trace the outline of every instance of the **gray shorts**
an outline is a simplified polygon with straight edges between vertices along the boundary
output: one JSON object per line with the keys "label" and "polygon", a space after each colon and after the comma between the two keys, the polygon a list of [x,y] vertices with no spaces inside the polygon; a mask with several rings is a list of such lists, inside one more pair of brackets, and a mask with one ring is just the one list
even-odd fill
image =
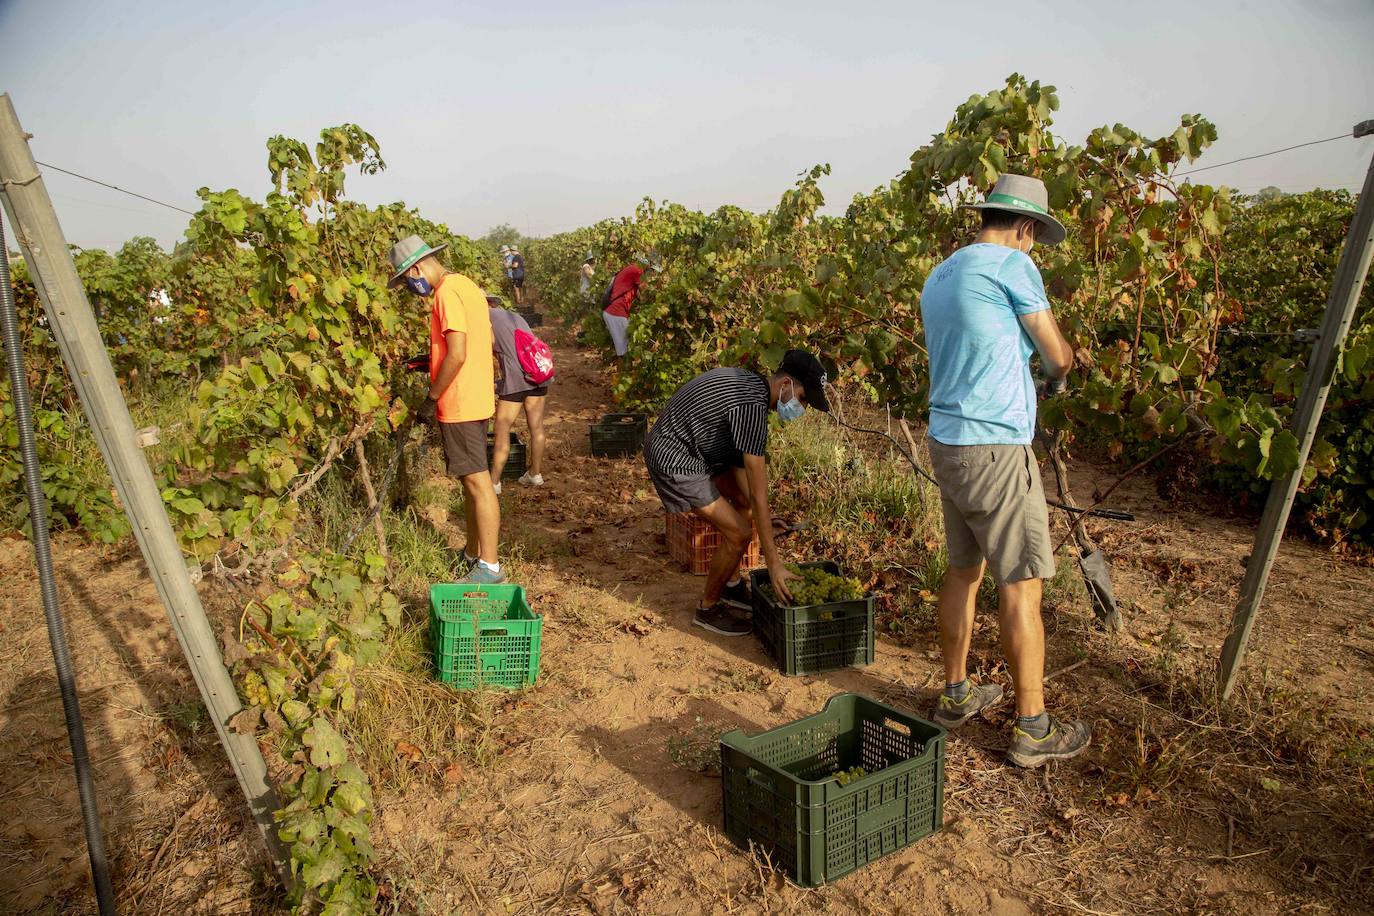
{"label": "gray shorts", "polygon": [[628,318],[611,314],[607,311],[603,311],[603,320],[611,337],[617,356],[625,356],[628,348]]}
{"label": "gray shorts", "polygon": [[1054,576],[1055,564],[1044,492],[1037,462],[1030,445],[997,445],[951,446],[927,439],[935,476],[940,488],[950,567],[965,569],[975,567],[985,558],[995,581],[1000,585],[1033,578],[1048,579]]}
{"label": "gray shorts", "polygon": [[[680,513],[707,506],[723,496],[714,481],[720,474],[733,473],[732,466],[713,467],[703,474],[692,474],[662,470],[652,458],[652,448],[645,448],[645,463],[652,483],[666,511],[670,513]],[[735,466],[743,466],[742,457]]]}
{"label": "gray shorts", "polygon": [[657,472],[651,467],[649,472],[650,478],[666,511],[670,513],[688,512],[695,508],[702,508],[715,502],[721,495],[710,476],[704,475],[686,476]]}
{"label": "gray shorts", "polygon": [[438,422],[448,475],[454,477],[462,477],[488,470],[488,461],[486,448],[488,420],[449,423]]}

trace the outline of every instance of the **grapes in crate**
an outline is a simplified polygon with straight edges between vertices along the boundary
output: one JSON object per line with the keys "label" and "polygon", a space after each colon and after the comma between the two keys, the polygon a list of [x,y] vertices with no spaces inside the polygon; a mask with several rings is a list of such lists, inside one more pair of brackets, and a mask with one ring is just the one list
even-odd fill
{"label": "grapes in crate", "polygon": [[833,778],[843,787],[868,775],[867,771],[861,766],[857,766],[844,770],[840,770],[833,774]]}
{"label": "grapes in crate", "polygon": [[[788,584],[793,598],[793,606],[800,607],[860,600],[866,597],[862,583],[856,578],[836,575],[818,567],[800,567],[796,564],[788,564],[786,568],[796,576]],[[775,604],[780,604],[769,583],[765,583],[760,586]]]}

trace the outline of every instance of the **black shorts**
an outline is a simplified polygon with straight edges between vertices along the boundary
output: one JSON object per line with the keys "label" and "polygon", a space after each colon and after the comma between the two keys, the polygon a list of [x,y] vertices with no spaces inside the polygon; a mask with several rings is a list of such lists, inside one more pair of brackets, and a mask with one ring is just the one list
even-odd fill
{"label": "black shorts", "polygon": [[438,422],[445,456],[447,473],[454,477],[463,477],[488,470],[486,446],[487,440],[487,420],[450,423]]}
{"label": "black shorts", "polygon": [[514,287],[518,288],[522,288],[524,283],[525,278],[522,276],[518,277],[511,277]]}
{"label": "black shorts", "polygon": [[527,398],[536,397],[544,397],[548,395],[549,386],[545,385],[538,387],[524,390],[507,394],[502,394],[498,396],[499,400],[508,402],[523,403]]}

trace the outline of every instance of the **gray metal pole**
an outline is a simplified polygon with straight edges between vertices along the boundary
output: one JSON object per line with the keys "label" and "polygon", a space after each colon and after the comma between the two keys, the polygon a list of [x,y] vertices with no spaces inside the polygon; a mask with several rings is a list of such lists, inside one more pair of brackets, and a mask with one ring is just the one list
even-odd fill
{"label": "gray metal pole", "polygon": [[[1327,303],[1318,341],[1314,346],[1303,387],[1294,415],[1293,431],[1299,442],[1297,469],[1272,483],[1241,589],[1241,595],[1223,648],[1219,668],[1221,695],[1227,699],[1235,686],[1253,624],[1275,559],[1328,394],[1339,353],[1353,319],[1374,251],[1374,162],[1372,158],[1344,246]],[[1356,125],[1352,134],[1357,138],[1374,134],[1374,119]]]}
{"label": "gray metal pole", "polygon": [[61,611],[48,531],[48,505],[43,493],[29,385],[10,276],[4,230],[0,226],[0,329],[7,361],[14,418],[23,465],[33,547],[46,623],[64,710],[97,903],[101,916],[112,916],[117,912],[103,835],[72,656]]}
{"label": "gray metal pole", "polygon": [[42,301],[48,321],[145,560],[204,701],[283,884],[290,885],[289,861],[277,835],[273,814],[278,805],[255,736],[238,734],[227,727],[229,721],[242,707],[190,575],[146,458],[137,444],[136,431],[50,199],[8,95],[0,93],[0,195]]}

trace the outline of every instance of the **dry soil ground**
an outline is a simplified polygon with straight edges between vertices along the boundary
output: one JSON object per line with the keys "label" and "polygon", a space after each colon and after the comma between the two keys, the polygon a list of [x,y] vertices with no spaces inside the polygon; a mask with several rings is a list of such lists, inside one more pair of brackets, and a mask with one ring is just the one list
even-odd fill
{"label": "dry soil ground", "polygon": [[[395,735],[395,772],[377,773],[376,839],[383,871],[383,905],[408,913],[913,913],[1366,911],[1374,905],[1374,841],[1369,784],[1324,736],[1368,742],[1374,665],[1374,571],[1296,541],[1286,543],[1254,642],[1253,677],[1234,707],[1220,714],[1195,685],[1217,654],[1251,539],[1250,521],[1164,503],[1145,485],[1128,484],[1112,502],[1139,514],[1135,524],[1095,528],[1111,556],[1129,627],[1118,637],[1095,632],[1082,605],[1065,598],[1047,609],[1050,644],[1050,704],[1092,720],[1097,738],[1084,758],[1040,772],[1004,767],[1005,707],[950,740],[944,831],[822,889],[797,889],[730,844],[721,831],[720,779],[693,769],[714,735],[737,726],[753,733],[817,711],[836,692],[858,691],[912,710],[926,710],[941,677],[932,634],[880,643],[873,667],[791,679],[777,673],[754,639],[722,639],[689,626],[700,583],[668,561],[660,508],[639,462],[590,458],[585,426],[609,406],[601,360],[553,332],[559,378],[553,390],[546,488],[506,487],[502,536],[546,627],[542,674],[534,689],[477,704],[472,727],[483,732],[480,756]],[[269,910],[271,897],[248,820],[139,556],[129,548],[103,549],[66,535],[54,545],[122,912],[240,913]],[[0,712],[0,910],[22,912],[92,912],[68,751],[28,544],[0,540],[0,681],[6,693]],[[983,675],[1007,681],[997,660],[995,619],[976,635],[975,654]],[[1074,483],[1082,494],[1107,473],[1079,465]],[[426,613],[417,593],[411,619]]]}

